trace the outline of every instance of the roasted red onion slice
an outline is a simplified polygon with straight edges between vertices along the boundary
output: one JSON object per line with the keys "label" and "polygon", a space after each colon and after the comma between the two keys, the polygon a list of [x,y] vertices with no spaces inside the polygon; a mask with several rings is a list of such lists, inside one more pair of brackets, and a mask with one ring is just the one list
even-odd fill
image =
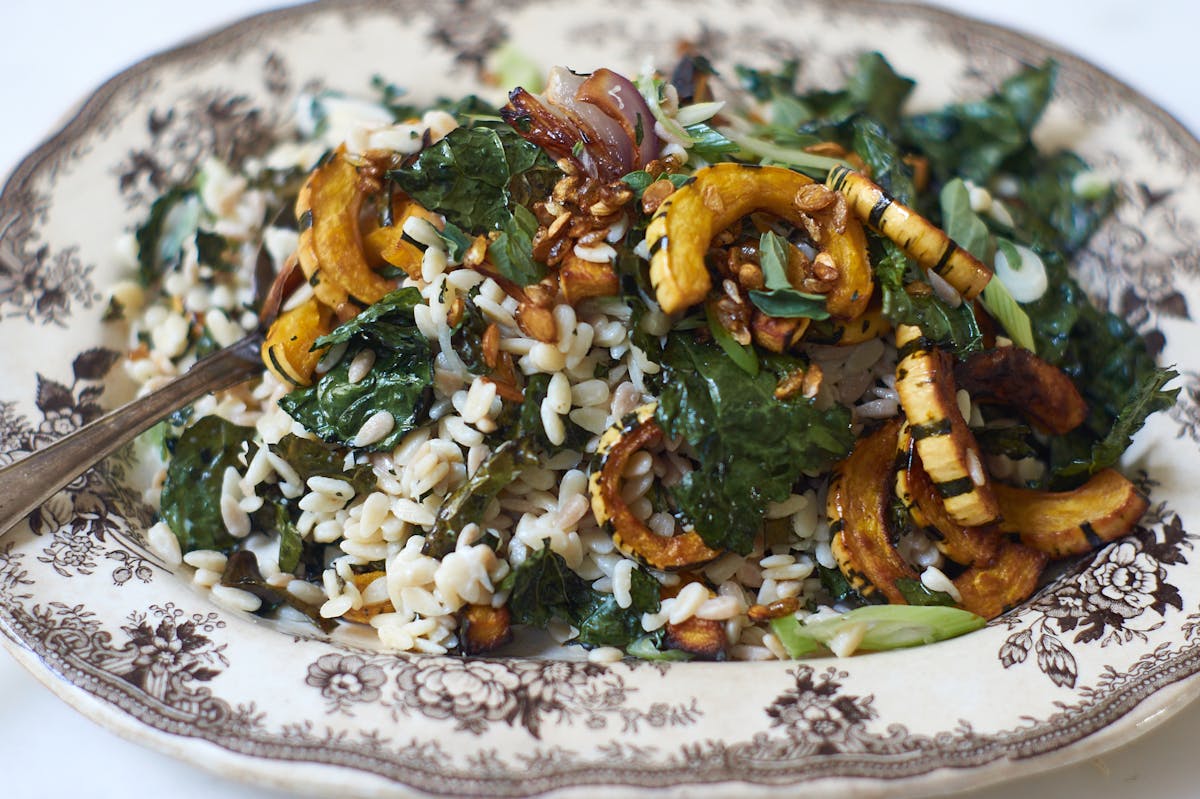
{"label": "roasted red onion slice", "polygon": [[510,103],[501,112],[503,118],[528,140],[538,145],[557,158],[569,158],[589,174],[604,180],[614,180],[646,164],[658,155],[660,143],[653,130],[653,118],[643,99],[631,83],[611,70],[603,69],[590,76],[578,75],[561,66],[550,71],[544,101],[520,88],[510,93]]}
{"label": "roasted red onion slice", "polygon": [[579,130],[584,152],[581,159],[589,173],[606,180],[614,180],[630,171],[635,158],[633,141],[618,122],[608,116],[601,108],[580,99],[579,92],[586,80],[586,76],[577,75],[562,67],[555,67],[549,73],[545,95],[546,100],[569,118]]}
{"label": "roasted red onion slice", "polygon": [[595,106],[620,125],[628,138],[637,148],[637,160],[632,166],[639,169],[659,156],[661,144],[654,130],[654,118],[650,109],[633,83],[623,76],[603,67],[586,79],[576,92],[577,99]]}

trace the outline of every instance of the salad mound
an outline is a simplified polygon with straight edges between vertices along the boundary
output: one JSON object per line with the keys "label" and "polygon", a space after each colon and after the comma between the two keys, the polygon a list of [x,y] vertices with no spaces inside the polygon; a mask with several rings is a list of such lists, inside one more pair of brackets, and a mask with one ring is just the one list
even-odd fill
{"label": "salad mound", "polygon": [[[686,55],[669,77],[552,69],[544,86],[515,87],[499,109],[474,96],[412,107],[388,84],[374,102],[329,93],[305,99],[307,126],[260,161],[207,165],[195,181],[162,197],[137,235],[142,280],[157,298],[133,325],[147,381],[179,369],[238,331],[238,320],[213,297],[244,293],[250,277],[229,265],[265,244],[277,265],[260,383],[203,400],[159,429],[167,458],[153,547],[187,563],[217,599],[258,614],[302,614],[326,630],[340,623],[371,625],[385,648],[441,653],[499,653],[517,635],[587,648],[590,659],[780,659],[925,644],[971,631],[1032,595],[1051,560],[1082,555],[1131,532],[1149,505],[1143,489],[1115,468],[1146,416],[1173,403],[1170,378],[1131,327],[1090,304],[1067,267],[1120,197],[1073,152],[1039,152],[1031,135],[1053,91],[1055,64],[1024,67],[985,98],[915,115],[905,108],[913,86],[878,53],[865,53],[844,88],[798,90],[798,64],[719,75],[702,56]],[[294,208],[295,224],[230,225],[248,206]],[[165,325],[187,325],[187,342],[150,359]]]}

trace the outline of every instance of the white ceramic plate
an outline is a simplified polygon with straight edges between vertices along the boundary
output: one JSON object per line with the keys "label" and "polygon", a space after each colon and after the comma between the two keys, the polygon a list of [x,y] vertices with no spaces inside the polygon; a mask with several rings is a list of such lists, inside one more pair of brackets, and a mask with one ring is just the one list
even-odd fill
{"label": "white ceramic plate", "polygon": [[115,402],[129,390],[111,370],[122,335],[101,323],[103,288],[118,277],[109,256],[114,235],[138,221],[155,193],[206,154],[256,147],[263,131],[287,119],[295,92],[314,83],[358,92],[378,72],[426,97],[478,89],[478,65],[506,35],[548,64],[637,70],[648,55],[667,66],[677,37],[702,38],[724,63],[803,55],[808,82],[835,84],[859,50],[881,48],[900,71],[920,79],[922,104],[981,93],[1023,61],[1061,60],[1060,90],[1041,132],[1048,142],[1066,141],[1121,182],[1127,200],[1084,257],[1080,275],[1094,295],[1164,343],[1164,360],[1179,364],[1186,383],[1179,406],[1143,431],[1132,463],[1155,479],[1152,510],[1137,535],[1104,549],[1018,611],[969,636],[922,649],[835,661],[760,664],[594,665],[536,661],[401,657],[377,652],[362,640],[280,632],[260,620],[223,610],[156,563],[141,542],[147,516],[118,461],[79,480],[0,544],[0,625],[10,650],[72,704],[122,733],[230,775],[333,794],[429,792],[490,796],[677,786],[690,794],[706,794],[907,795],[953,790],[1076,760],[1114,746],[1195,694],[1200,663],[1200,581],[1187,528],[1200,511],[1189,481],[1200,465],[1200,355],[1186,345],[1198,333],[1187,310],[1199,300],[1200,144],[1149,102],[1087,65],[1022,37],[927,9],[863,2],[757,4],[617,1],[583,13],[567,2],[511,2],[433,10],[415,2],[313,6],[261,16],[131,68],[95,93],[61,132],[19,165],[0,198],[0,335],[29,345],[0,353],[0,460],[16,457],[89,419],[101,389]]}

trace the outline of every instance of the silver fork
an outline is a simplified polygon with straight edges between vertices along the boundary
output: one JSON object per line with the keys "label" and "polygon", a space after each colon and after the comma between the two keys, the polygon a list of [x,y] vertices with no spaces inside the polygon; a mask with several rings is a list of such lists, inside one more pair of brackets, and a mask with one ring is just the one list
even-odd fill
{"label": "silver fork", "polygon": [[261,374],[263,367],[259,352],[263,337],[261,332],[254,332],[233,344],[198,361],[184,374],[152,392],[104,415],[52,444],[0,469],[0,537],[74,479],[160,420],[207,393],[227,388]]}

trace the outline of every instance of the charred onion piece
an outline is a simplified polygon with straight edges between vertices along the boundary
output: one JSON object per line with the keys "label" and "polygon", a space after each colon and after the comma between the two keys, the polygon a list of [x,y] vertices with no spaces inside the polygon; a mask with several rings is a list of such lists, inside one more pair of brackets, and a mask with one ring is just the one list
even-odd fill
{"label": "charred onion piece", "polygon": [[992,279],[992,270],[952,240],[940,229],[910,208],[895,200],[883,189],[861,173],[841,165],[829,172],[824,184],[844,195],[854,213],[875,230],[895,243],[924,269],[933,271],[968,299],[974,299]]}
{"label": "charred onion piece", "polygon": [[627,79],[608,69],[601,69],[589,76],[576,74],[563,67],[556,67],[549,74],[545,94],[540,99],[520,87],[509,94],[509,104],[501,110],[501,117],[525,138],[550,153],[557,159],[567,159],[589,175],[605,181],[613,181],[645,165],[658,156],[661,144],[654,132],[651,112],[638,91]]}
{"label": "charred onion piece", "polygon": [[[651,258],[650,276],[660,306],[667,314],[682,310],[705,300],[712,284],[704,259],[714,236],[747,214],[763,210],[807,230],[805,209],[796,204],[802,189],[813,185],[813,181],[802,174],[780,167],[723,163],[700,169],[692,179],[660,204],[645,232]],[[826,297],[826,307],[832,316],[852,320],[864,311],[873,291],[873,278],[867,255],[865,232],[858,220],[849,215],[842,226],[815,210],[809,220],[820,220],[820,236],[816,244],[831,257],[839,273]]]}
{"label": "charred onion piece", "polygon": [[1105,469],[1095,474],[1083,485],[1071,491],[1061,492],[1041,491],[998,484],[994,486],[1004,517],[1000,525],[1002,530],[1019,534],[1023,543],[1056,558],[1086,553],[1130,532],[1148,507],[1148,500],[1134,484],[1113,469]]}
{"label": "charred onion piece", "polygon": [[907,604],[895,582],[900,579],[919,580],[918,576],[895,548],[889,522],[892,500],[892,471],[901,421],[894,418],[866,437],[860,438],[851,454],[833,468],[827,498],[827,512],[833,537],[831,545],[840,570],[852,587],[866,598],[880,592],[893,604]]}
{"label": "charred onion piece", "polygon": [[573,152],[574,145],[580,141],[580,134],[565,116],[555,111],[536,96],[521,88],[516,88],[509,94],[509,103],[500,110],[501,117],[524,138],[549,153],[557,160],[566,159],[574,164],[580,171],[584,171],[583,165]]}
{"label": "charred onion piece", "polygon": [[650,109],[636,87],[625,77],[606,68],[601,68],[592,73],[577,90],[575,96],[578,101],[591,104],[599,109],[620,126],[628,139],[636,147],[636,156],[632,169],[640,169],[659,156],[661,143],[654,129],[655,121]]}
{"label": "charred onion piece", "polygon": [[1018,410],[1040,429],[1053,434],[1062,435],[1082,424],[1088,413],[1088,406],[1071,380],[1064,372],[1023,348],[1007,346],[974,353],[955,365],[955,379],[958,386],[968,391],[976,402],[1003,404]]}
{"label": "charred onion piece", "polygon": [[978,444],[959,411],[951,356],[933,347],[916,326],[902,325],[897,328],[896,342],[900,357],[897,367],[896,389],[922,462],[952,519],[962,526],[977,527],[993,522],[999,515],[999,509],[984,467]]}
{"label": "charred onion piece", "polygon": [[703,564],[718,557],[722,552],[708,547],[696,531],[688,531],[669,537],[656,534],[634,515],[621,497],[622,476],[629,458],[638,451],[661,441],[664,433],[653,419],[655,405],[649,404],[639,408],[630,424],[619,423],[604,433],[596,450],[601,466],[588,477],[592,508],[598,524],[610,526],[614,546],[624,554],[656,569],[670,571]]}

